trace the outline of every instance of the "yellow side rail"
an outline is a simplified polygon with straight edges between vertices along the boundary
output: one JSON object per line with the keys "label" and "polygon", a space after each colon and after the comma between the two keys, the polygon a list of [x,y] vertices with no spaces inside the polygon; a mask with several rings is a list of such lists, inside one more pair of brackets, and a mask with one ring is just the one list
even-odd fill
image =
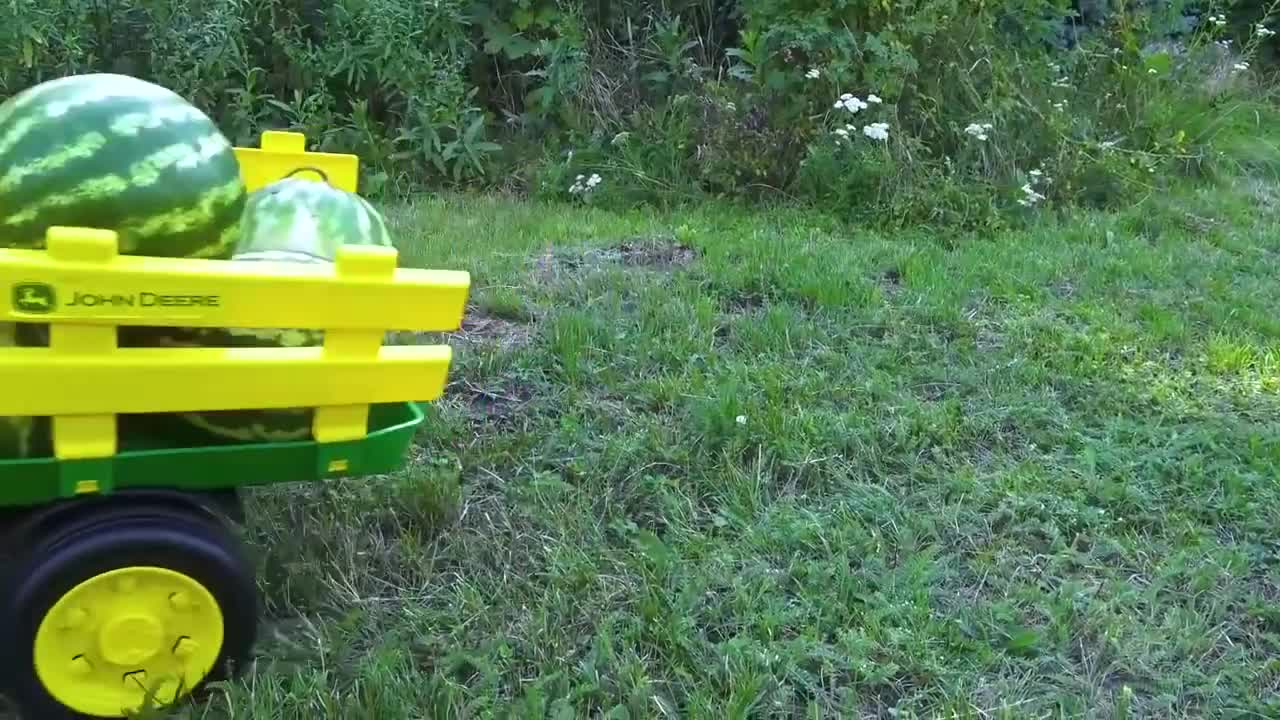
{"label": "yellow side rail", "polygon": [[[0,415],[53,416],[54,454],[60,459],[104,458],[117,452],[116,414],[300,407],[314,407],[313,436],[321,444],[364,438],[371,403],[435,400],[442,394],[452,354],[448,346],[382,346],[386,330],[446,331],[457,329],[463,316],[470,280],[468,272],[398,269],[396,250],[382,247],[343,246],[333,266],[121,256],[115,232],[100,229],[59,227],[49,229],[45,251],[0,249],[0,320],[50,324],[49,347],[0,347]],[[322,348],[119,348],[116,329],[121,325],[324,329]],[[241,162],[259,186],[298,167],[321,167],[332,182],[345,176],[324,163],[345,167],[343,156],[310,157],[298,147],[272,152],[265,136],[263,150]],[[354,174],[342,181],[354,188]]]}
{"label": "yellow side rail", "polygon": [[[262,134],[259,148],[234,148],[241,170],[242,178],[250,192],[282,178],[298,169],[309,168],[322,172],[330,184],[350,192],[356,192],[358,179],[358,156],[346,154],[309,152],[305,150],[305,136],[300,133],[277,131],[267,131]],[[316,173],[299,173],[299,177],[319,179]]]}

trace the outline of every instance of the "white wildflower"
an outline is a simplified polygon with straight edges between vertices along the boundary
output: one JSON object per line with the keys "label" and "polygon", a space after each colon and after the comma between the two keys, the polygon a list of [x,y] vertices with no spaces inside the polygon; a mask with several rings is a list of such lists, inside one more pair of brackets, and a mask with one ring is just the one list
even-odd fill
{"label": "white wildflower", "polygon": [[1034,169],[1028,172],[1032,177],[1037,178],[1041,177],[1044,173],[1038,169]]}
{"label": "white wildflower", "polygon": [[866,99],[866,102],[870,104],[879,104],[883,102],[881,98],[874,94],[869,94]]}
{"label": "white wildflower", "polygon": [[964,130],[965,133],[981,141],[985,141],[989,139],[990,132],[993,128],[992,124],[988,123],[970,123]]}
{"label": "white wildflower", "polygon": [[836,109],[844,109],[849,112],[855,114],[868,107],[867,103],[861,100],[852,94],[847,93],[842,95],[839,99],[833,106]]}
{"label": "white wildflower", "polygon": [[1242,61],[1233,65],[1233,70],[1240,72],[1248,70],[1250,66],[1249,66],[1248,62]]}
{"label": "white wildflower", "polygon": [[744,415],[738,415],[735,419],[736,424],[743,426],[747,424],[748,418]]}
{"label": "white wildflower", "polygon": [[887,141],[889,133],[888,134],[889,127],[887,123],[881,122],[877,122],[863,127],[862,131],[865,136],[874,140],[881,141]]}
{"label": "white wildflower", "polygon": [[593,173],[590,177],[580,174],[576,176],[575,181],[568,191],[575,195],[588,193],[592,191],[602,182],[602,178],[597,174]]}
{"label": "white wildflower", "polygon": [[1208,19],[1213,24],[1218,27],[1224,27],[1227,23],[1227,18],[1223,15],[1210,15]]}
{"label": "white wildflower", "polygon": [[838,128],[833,132],[843,138],[847,138],[849,135],[849,131],[845,128]]}
{"label": "white wildflower", "polygon": [[1153,67],[1148,69],[1148,74],[1153,75],[1159,74],[1156,68]]}
{"label": "white wildflower", "polygon": [[1029,182],[1022,186],[1023,197],[1018,200],[1019,204],[1025,207],[1031,207],[1045,199],[1045,196],[1035,190]]}
{"label": "white wildflower", "polygon": [[805,77],[809,79],[818,79],[820,76],[820,70],[817,68],[810,68],[806,73]]}
{"label": "white wildflower", "polygon": [[1261,23],[1260,23],[1255,26],[1255,32],[1258,37],[1263,38],[1267,38],[1276,34],[1275,32]]}
{"label": "white wildflower", "polygon": [[1065,111],[1066,101],[1060,101],[1053,104],[1053,108],[1059,111]]}

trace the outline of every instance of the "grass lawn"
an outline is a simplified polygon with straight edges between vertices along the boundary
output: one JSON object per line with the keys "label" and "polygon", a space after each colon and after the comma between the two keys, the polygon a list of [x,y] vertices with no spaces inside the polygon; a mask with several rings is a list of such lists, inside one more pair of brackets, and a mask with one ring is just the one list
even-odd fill
{"label": "grass lawn", "polygon": [[320,720],[491,717],[849,718],[1280,717],[1280,192],[1243,184],[1153,198],[1124,213],[1082,214],[1003,236],[875,235],[792,210],[749,214],[726,207],[625,214],[486,198],[434,198],[390,211],[408,265],[471,270],[474,297],[446,399],[433,406],[414,464],[397,477],[251,492],[247,533],[260,560],[267,619],[256,669],[181,717]]}
{"label": "grass lawn", "polygon": [[485,198],[430,199],[392,212],[407,264],[473,271],[474,298],[447,398],[433,407],[415,464],[396,478],[253,492],[249,526],[270,618],[257,669],[191,717],[281,718],[568,717],[1280,717],[1280,207],[1269,186],[1241,185],[1152,198],[1127,212],[1087,214],[996,237],[876,236],[798,212],[749,214],[711,205],[691,212],[619,214]]}

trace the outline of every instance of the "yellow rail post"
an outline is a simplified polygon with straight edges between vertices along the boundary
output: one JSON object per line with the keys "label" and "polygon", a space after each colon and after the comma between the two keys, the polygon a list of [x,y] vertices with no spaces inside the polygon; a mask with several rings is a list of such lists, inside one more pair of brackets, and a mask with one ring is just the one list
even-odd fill
{"label": "yellow rail post", "polygon": [[[259,148],[234,147],[241,169],[241,174],[250,192],[282,178],[294,171],[302,169],[314,169],[324,173],[329,183],[348,192],[357,192],[359,160],[357,156],[348,154],[309,152],[305,150],[305,136],[301,133],[278,131],[267,131],[262,134]],[[310,179],[319,179],[313,171],[297,175]]]}
{"label": "yellow rail post", "polygon": [[[55,415],[52,419],[52,438],[55,457],[66,460],[73,460],[109,457],[117,451],[116,415],[108,413],[79,415]],[[50,257],[55,261],[107,265],[118,254],[118,240],[115,231],[96,229],[55,227],[48,230],[46,243]],[[50,326],[50,352],[56,356],[88,356],[112,354],[117,348],[116,326],[69,323],[56,323]],[[79,478],[73,482],[75,495],[98,492],[103,484],[110,481],[105,477]],[[108,474],[109,468],[99,466]]]}
{"label": "yellow rail post", "polygon": [[[338,278],[391,280],[396,270],[397,254],[394,249],[374,246],[344,246],[339,249],[335,268]],[[368,421],[369,405],[365,403],[357,405],[317,407],[313,422],[313,435],[319,443],[359,439],[365,436]],[[337,359],[375,359],[381,349],[384,332],[380,330],[356,329],[334,329],[325,332],[324,349],[326,357]]]}

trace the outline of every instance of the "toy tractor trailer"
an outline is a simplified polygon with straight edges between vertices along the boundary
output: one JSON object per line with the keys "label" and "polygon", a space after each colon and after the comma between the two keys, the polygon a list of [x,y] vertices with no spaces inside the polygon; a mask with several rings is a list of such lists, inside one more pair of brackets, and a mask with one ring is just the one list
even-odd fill
{"label": "toy tractor trailer", "polygon": [[[461,323],[470,283],[467,272],[399,269],[394,248],[343,246],[334,264],[296,264],[123,256],[113,232],[90,228],[54,227],[43,250],[0,250],[0,322],[48,324],[48,347],[0,347],[0,416],[40,418],[48,423],[52,450],[42,456],[0,460],[0,686],[28,718],[123,717],[140,708],[169,705],[247,661],[257,633],[258,609],[254,572],[233,532],[239,513],[239,489],[249,485],[383,474],[401,467],[423,415],[417,403],[441,396],[452,357],[448,346],[383,346],[387,330],[450,331]],[[123,418],[175,413],[300,407],[312,409],[311,433],[304,441],[192,444],[157,435],[120,433]],[[236,148],[243,178],[251,191],[305,168],[317,168],[336,186],[355,192],[357,160],[354,156],[306,152],[302,135],[267,132],[259,148]],[[116,330],[120,327],[306,328],[324,330],[322,347],[119,347]]]}

